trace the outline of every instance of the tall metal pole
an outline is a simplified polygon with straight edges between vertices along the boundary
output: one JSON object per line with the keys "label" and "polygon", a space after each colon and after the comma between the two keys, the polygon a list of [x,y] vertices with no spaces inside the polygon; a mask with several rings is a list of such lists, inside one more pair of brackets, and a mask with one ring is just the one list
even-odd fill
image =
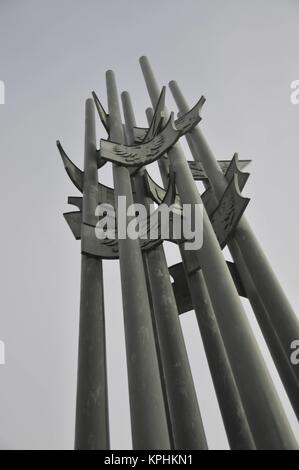
{"label": "tall metal pole", "polygon": [[[256,448],[235,380],[231,368],[223,342],[210,297],[201,271],[197,271],[187,276],[189,288],[206,355],[224,425],[231,450],[253,450]],[[188,268],[188,263],[183,254],[184,265]]]}
{"label": "tall metal pole", "polygon": [[[207,449],[207,444],[189,363],[175,299],[163,247],[158,246],[145,253],[144,258],[149,281],[149,285],[153,307],[153,319],[156,329],[161,361],[161,371],[164,378],[165,393],[169,411],[170,425],[175,449]],[[122,92],[122,100],[129,145],[134,143],[133,128],[136,124],[131,101],[128,92]],[[134,179],[138,202],[148,206],[148,202],[143,192],[144,182],[142,174],[138,172]]]}
{"label": "tall metal pole", "polygon": [[[124,315],[126,344],[131,418],[133,445],[134,449],[170,449],[170,444],[158,363],[148,295],[141,251],[139,241],[126,238],[118,240]],[[124,137],[115,78],[113,71],[107,71],[106,76],[111,141],[123,143]],[[114,165],[113,170],[115,203],[117,209],[119,196],[125,196],[127,207],[134,203],[133,198],[129,171],[126,167]]]}
{"label": "tall metal pole", "polygon": [[[185,274],[189,288],[193,307],[195,312],[201,335],[220,410],[229,443],[231,450],[253,450],[256,448],[233,374],[231,368],[223,342],[209,294],[201,271],[196,271],[191,273],[190,260],[186,254],[183,246],[180,244],[180,251],[185,269]],[[168,177],[168,169],[165,165],[166,160],[164,158],[160,165],[160,171],[164,185],[167,185]],[[151,107],[146,110],[149,126],[153,116],[153,111]]]}
{"label": "tall metal pole", "polygon": [[[229,244],[229,248],[235,261],[249,299],[251,303],[264,336],[298,418],[299,420],[299,368],[291,364],[290,357],[290,345],[294,338],[299,338],[299,323],[298,318],[289,303],[263,251],[244,216],[240,220],[233,239]],[[197,127],[189,134],[191,139],[190,148],[195,160],[200,161],[209,179],[217,199],[220,199],[226,187],[227,182],[211,150],[206,141],[201,129]],[[187,112],[189,107],[176,82],[172,80],[169,85],[180,112]]]}
{"label": "tall metal pole", "polygon": [[[203,214],[203,245],[198,254],[201,266],[228,356],[253,436],[258,449],[294,449],[298,447],[262,357],[260,353],[237,292],[207,214],[204,209]],[[176,181],[179,194],[183,204],[201,204],[201,200],[188,165],[180,146],[176,144],[168,153],[168,157],[177,177]],[[140,60],[142,69],[153,106],[155,106],[159,96],[159,90],[147,59],[143,56]]]}
{"label": "tall metal pole", "polygon": [[[107,388],[105,334],[103,278],[102,261],[98,258],[82,253],[81,258],[81,288],[80,311],[79,341],[77,390],[75,437],[75,449],[89,450],[100,449],[109,449],[108,399]],[[83,223],[93,224],[95,219],[95,209],[98,203],[98,184],[96,150],[95,116],[93,100],[89,98],[86,102],[85,115],[85,141],[84,164],[83,205],[82,211]]]}

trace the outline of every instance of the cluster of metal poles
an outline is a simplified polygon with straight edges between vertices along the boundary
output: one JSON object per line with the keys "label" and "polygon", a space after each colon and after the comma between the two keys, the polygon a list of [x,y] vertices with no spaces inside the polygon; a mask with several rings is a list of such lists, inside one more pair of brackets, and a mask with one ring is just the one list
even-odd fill
{"label": "cluster of metal poles", "polygon": [[[147,251],[142,251],[139,239],[118,239],[128,378],[133,449],[207,449],[208,445],[199,407],[179,317],[179,311],[162,243]],[[204,208],[203,215],[203,244],[196,254],[200,268],[194,270],[190,256],[183,244],[179,244],[184,279],[189,291],[193,310],[196,316],[230,449],[297,449],[297,443],[249,322],[236,286],[208,215]],[[102,259],[82,251],[82,260],[75,449],[109,449],[109,429]],[[243,214],[227,245],[241,281],[295,413],[299,418],[299,367],[290,362],[290,343],[299,336],[298,319],[291,307],[262,249]],[[82,223],[93,227],[96,223],[95,210],[98,204],[98,157],[94,101],[89,98],[86,103],[84,172],[83,177]],[[124,122],[121,116],[120,103],[114,73],[108,70],[106,77],[108,104],[107,122],[109,126],[109,141],[135,146],[134,129],[136,122],[130,97],[127,91],[121,94]],[[165,189],[168,184],[170,171],[174,172],[177,192],[182,204],[202,204],[201,198],[179,140],[157,161]],[[228,183],[201,130],[198,125],[185,135],[194,160],[200,163],[207,177],[211,195],[216,204],[220,202]],[[114,194],[116,211],[119,196],[125,196],[128,206],[137,202],[148,206],[149,200],[144,181],[144,166],[132,174],[126,166],[113,163]],[[150,125],[161,92],[146,57],[141,57],[140,63],[152,106],[146,113]],[[190,110],[176,82],[172,81],[169,85],[181,115]],[[165,120],[168,112],[164,108]]]}

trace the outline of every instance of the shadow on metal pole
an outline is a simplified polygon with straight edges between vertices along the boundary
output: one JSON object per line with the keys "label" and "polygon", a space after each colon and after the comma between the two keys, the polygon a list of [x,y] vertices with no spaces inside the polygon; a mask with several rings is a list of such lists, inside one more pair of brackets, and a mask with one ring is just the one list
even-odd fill
{"label": "shadow on metal pole", "polygon": [[[75,436],[75,449],[86,450],[104,450],[109,448],[108,400],[107,385],[105,336],[103,277],[102,259],[81,253],[81,285],[79,339],[77,389]],[[98,203],[98,182],[96,152],[95,114],[93,100],[89,98],[86,102],[85,134],[84,173],[83,200],[83,222],[93,224],[95,219],[95,209]]]}
{"label": "shadow on metal pole", "polygon": [[[163,247],[159,245],[144,253],[145,264],[148,277],[148,285],[153,307],[153,320],[155,327],[161,366],[161,374],[163,378],[166,402],[168,407],[170,431],[175,449],[207,449],[207,444],[187,354],[173,290],[171,283]],[[129,145],[134,143],[133,128],[136,124],[130,97],[127,92],[122,92],[122,100]],[[144,189],[144,177],[140,171],[133,178],[137,202],[149,206]]]}
{"label": "shadow on metal pole", "polygon": [[[170,443],[162,390],[149,301],[141,251],[139,240],[133,240],[127,237],[118,241],[124,317],[130,402],[133,449],[170,449]],[[106,76],[110,129],[110,141],[124,143],[124,137],[115,78],[113,71],[107,71]],[[133,198],[129,170],[123,166],[113,164],[113,171],[115,202],[116,209],[118,205],[118,196],[125,196],[127,207],[134,203]]]}
{"label": "shadow on metal pole", "polygon": [[[297,444],[260,352],[234,284],[207,214],[204,209],[203,214],[203,245],[198,254],[200,264],[216,316],[218,324],[230,363],[238,388],[251,431],[258,449],[297,449]],[[176,181],[178,190],[182,203],[201,204],[201,200],[188,165],[180,146],[176,144],[168,152],[170,163],[176,174]],[[153,107],[156,103],[159,95],[159,90],[147,58],[141,57],[140,62]]]}

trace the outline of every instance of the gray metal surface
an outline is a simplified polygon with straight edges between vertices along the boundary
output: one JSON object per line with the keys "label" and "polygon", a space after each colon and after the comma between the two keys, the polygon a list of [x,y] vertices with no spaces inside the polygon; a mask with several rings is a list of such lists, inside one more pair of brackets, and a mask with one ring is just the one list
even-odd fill
{"label": "gray metal surface", "polygon": [[[240,190],[240,185],[242,189],[248,177],[248,173],[237,172],[232,175],[229,171],[227,176],[231,178],[227,187],[223,194],[219,204],[216,200],[212,205],[209,200],[214,196],[208,192],[207,192],[202,200],[221,248],[225,246],[233,235],[236,227],[249,202],[249,198],[242,197]],[[165,196],[165,190],[158,185],[150,176],[146,171],[145,173],[145,181],[147,188],[148,194],[152,199],[160,204]],[[179,195],[177,194],[174,202],[178,208],[182,206],[182,202]],[[196,261],[195,256],[193,264],[196,269]]]}
{"label": "gray metal surface", "polygon": [[[235,261],[252,306],[277,368],[296,414],[299,419],[299,369],[292,365],[289,358],[290,352],[290,345],[294,338],[299,337],[299,321],[279,283],[265,255],[245,217],[243,215],[236,229],[234,238],[230,243],[229,248]],[[225,189],[227,183],[212,152],[207,143],[201,130],[197,128],[190,133],[191,139],[190,148],[194,158],[200,161],[213,189],[216,199],[220,199]],[[170,87],[180,112],[188,112],[188,106],[176,82],[171,80]]]}
{"label": "gray metal surface", "polygon": [[[83,192],[84,176],[84,172],[77,167],[70,159],[67,155],[60,142],[61,141],[57,141],[56,143],[59,151],[66,171],[68,175],[73,183],[81,193]],[[101,183],[97,183],[98,199],[98,203],[105,203],[114,204],[114,194],[113,189]],[[96,151],[97,167],[99,169],[98,160],[98,151]],[[73,202],[68,202],[71,204]]]}
{"label": "gray metal surface", "polygon": [[125,145],[101,139],[100,150],[101,157],[107,160],[127,167],[132,166],[141,166],[149,164],[160,158],[179,138],[181,134],[178,130],[175,129],[174,124],[173,117],[170,117],[167,123],[158,135],[154,136],[151,140],[137,145]]}
{"label": "gray metal surface", "polygon": [[[98,258],[81,254],[81,284],[79,338],[78,365],[76,412],[75,435],[75,449],[109,449],[109,443],[108,404],[105,336],[104,303],[103,282],[102,261]],[[95,219],[94,212],[98,202],[97,188],[98,190],[94,105],[92,99],[87,99],[86,104],[84,164],[83,198],[82,218],[85,223],[94,223]]]}
{"label": "gray metal surface", "polygon": [[[161,375],[164,385],[164,395],[168,410],[170,434],[172,438],[173,448],[178,449],[206,449],[207,445],[199,408],[181,327],[178,312],[170,279],[163,247],[159,246],[145,253],[144,257],[153,312],[153,321],[156,334],[157,348],[159,352]],[[127,132],[127,139],[129,143],[133,140],[133,129],[135,122],[133,110],[128,92],[122,92],[122,100]],[[146,197],[143,175],[138,172],[133,179],[136,190],[136,202],[141,203],[147,206],[149,201]],[[154,118],[154,123],[158,122],[157,114],[164,110],[159,105],[161,101],[161,95]],[[150,129],[157,127],[153,125]]]}
{"label": "gray metal surface", "polygon": [[[185,269],[186,281],[190,291],[191,298],[191,302],[195,311],[206,353],[215,390],[224,424],[231,449],[254,449],[255,445],[252,436],[243,407],[238,389],[229,363],[213,308],[202,274],[197,270],[192,272],[193,263],[192,252],[187,251],[181,246],[180,251]],[[168,180],[168,168],[167,161],[165,158],[160,166],[161,176],[165,186]],[[150,123],[152,116],[152,111],[147,109],[147,117]]]}
{"label": "gray metal surface", "polygon": [[[182,314],[188,312],[193,309],[193,305],[190,291],[187,280],[187,276],[189,275],[192,270],[188,262],[186,267],[187,275],[185,274],[184,266],[182,262],[176,264],[169,267],[169,272],[173,280],[172,285],[179,313]],[[246,293],[238,272],[234,263],[227,261],[227,264],[230,271],[231,275],[234,280],[239,295],[246,298]]]}
{"label": "gray metal surface", "polygon": [[[208,180],[208,178],[200,162],[198,161],[188,161],[189,166],[191,170],[194,180],[197,181]],[[232,162],[231,160],[217,160],[218,164],[220,167],[223,173],[227,176],[226,174]],[[242,171],[242,169],[246,167],[251,161],[249,160],[237,160],[236,170]],[[233,159],[238,159],[237,155],[234,155]]]}
{"label": "gray metal surface", "polygon": [[[174,127],[180,131],[182,135],[188,132],[192,129],[199,123],[201,119],[200,114],[202,107],[205,101],[205,97],[201,97],[195,105],[186,113],[174,121]],[[146,141],[151,134],[149,131],[152,126],[157,127],[156,118],[159,119],[160,124],[160,118],[164,110],[165,94],[166,89],[164,86],[160,95],[157,101],[153,118],[150,123],[149,128],[143,128],[135,126],[133,130],[134,139],[135,145]]]}
{"label": "gray metal surface", "polygon": [[[256,446],[260,449],[297,449],[297,444],[261,355],[240,300],[205,210],[203,216],[203,237],[204,243],[199,253],[202,271],[212,303],[225,347],[232,369]],[[196,188],[187,162],[178,144],[176,144],[168,153],[169,160],[177,176],[176,180],[179,194],[183,203],[202,203]],[[153,106],[156,102],[158,97],[158,88],[146,57],[141,57],[140,62]]]}
{"label": "gray metal surface", "polygon": [[[119,259],[123,305],[133,448],[137,450],[207,449],[207,443],[179,319],[179,315],[194,308],[226,432],[231,449],[255,449],[292,450],[298,447],[246,316],[240,297],[248,297],[295,411],[299,417],[299,371],[289,360],[291,341],[299,335],[299,323],[243,214],[250,200],[241,194],[250,174],[242,171],[250,160],[239,160],[237,153],[231,160],[216,161],[197,125],[201,119],[200,113],[205,100],[203,96],[190,111],[175,81],[169,83],[180,110],[177,120],[165,108],[165,88],[159,89],[147,59],[142,56],[140,63],[154,110],[146,109],[149,126],[145,128],[136,127],[131,101],[127,91],[122,94],[125,125],[122,121],[115,78],[112,70],[106,73],[108,113],[96,95],[86,101],[85,122],[84,172],[70,160],[58,140],[57,145],[65,168],[70,178],[82,195],[69,197],[68,201],[76,210],[63,215],[75,238],[81,241],[81,282],[75,441],[75,449],[109,449],[109,428],[102,259]],[[183,262],[168,268],[163,246],[161,218],[152,214],[152,203],[175,205],[180,218],[170,217],[168,239],[178,244]],[[173,223],[180,220],[183,228],[185,204],[202,208],[202,247],[189,251],[183,236],[176,240],[178,226]],[[108,216],[116,230],[116,238],[104,238],[98,223],[102,218],[95,214],[98,204],[110,204],[112,211]],[[126,211],[135,202],[143,204],[148,211],[138,223],[139,237],[128,237],[127,225],[137,214],[129,216]],[[108,162],[113,164],[114,189],[98,183],[98,169]],[[108,139],[101,139],[99,150],[96,145],[95,108],[108,135]],[[164,188],[160,187],[149,175],[145,167],[154,161],[158,163]],[[187,162],[179,141],[185,135],[195,161]],[[235,262],[226,262],[222,250],[227,243]],[[202,181],[206,191],[200,196],[195,181]],[[150,236],[153,228],[158,229],[158,237],[153,240]]]}
{"label": "gray metal surface", "polygon": [[[127,238],[119,240],[119,249],[126,345],[131,419],[133,445],[134,449],[170,449],[170,443],[162,389],[159,371],[159,367],[146,282],[141,251],[139,241]],[[124,139],[117,90],[113,71],[107,71],[106,76],[108,103],[110,122],[110,137],[112,141],[122,143]],[[130,175],[126,167],[113,165],[113,171],[115,199],[116,208],[118,203],[117,196],[126,196],[128,205],[133,203]]]}
{"label": "gray metal surface", "polygon": [[100,119],[109,137],[110,131],[110,127],[109,116],[105,110],[98,97],[94,91],[93,90],[92,94]]}
{"label": "gray metal surface", "polygon": [[[115,238],[107,238],[99,239],[96,235],[96,226],[95,222],[82,224],[82,210],[78,211],[68,212],[63,214],[74,236],[78,240],[82,239],[81,247],[82,253],[99,257],[103,259],[119,259],[118,238],[116,229]],[[156,221],[155,214],[159,211],[158,207],[152,214],[152,218],[148,218],[145,225],[138,238],[140,244],[141,250],[148,251],[154,247],[162,243],[161,232],[161,221],[158,219],[157,234],[157,238],[151,239],[150,234],[152,226],[156,227]],[[172,174],[169,180],[169,184],[167,190],[163,194],[163,198],[160,203],[170,206],[174,203],[176,194],[175,189],[175,184],[174,175]],[[110,201],[111,195],[114,195],[114,191],[109,187],[108,199],[106,191],[103,197],[103,185],[98,185],[98,191],[99,195],[102,199],[99,203],[103,202],[108,203],[115,209],[114,201]],[[76,198],[69,198],[72,204],[75,204],[80,209],[82,205],[82,198],[78,197]],[[110,214],[110,218],[114,217],[111,221],[117,230],[117,218],[113,214]],[[173,233],[170,227],[170,235]],[[154,202],[150,199],[149,203]],[[168,240],[172,241],[170,236]]]}

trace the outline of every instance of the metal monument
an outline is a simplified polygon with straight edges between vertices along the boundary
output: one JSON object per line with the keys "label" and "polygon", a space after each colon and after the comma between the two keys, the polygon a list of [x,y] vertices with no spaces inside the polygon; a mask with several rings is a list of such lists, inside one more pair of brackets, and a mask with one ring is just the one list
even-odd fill
{"label": "metal monument", "polygon": [[[75,449],[109,449],[109,426],[105,337],[105,318],[102,259],[119,259],[122,293],[133,449],[208,449],[207,442],[183,337],[179,316],[191,310],[195,311],[223,421],[231,449],[297,449],[296,441],[249,324],[240,296],[249,300],[295,413],[299,418],[299,368],[290,362],[290,345],[295,338],[299,338],[299,323],[244,214],[249,199],[241,195],[249,175],[244,169],[250,161],[239,159],[236,153],[231,160],[216,160],[200,129],[201,112],[205,101],[204,96],[190,109],[176,82],[170,81],[169,86],[179,109],[177,118],[165,108],[165,87],[159,87],[146,57],[141,57],[140,63],[152,106],[146,110],[148,128],[137,127],[129,93],[125,91],[119,97],[113,71],[106,72],[108,110],[104,108],[95,91],[86,102],[84,164],[82,171],[70,160],[58,140],[57,144],[66,172],[82,195],[69,197],[68,202],[78,210],[63,214],[75,238],[81,241],[81,289],[75,439]],[[168,240],[178,245],[183,262],[169,267],[164,252],[159,215],[155,219],[159,236],[155,238],[148,236],[152,227],[151,208],[163,205],[175,207],[178,218],[183,222],[182,207],[202,207],[201,215],[202,245],[196,250],[188,250],[185,236],[174,237],[174,218],[169,220],[170,229]],[[138,215],[126,209],[141,206],[146,209],[144,232],[135,237],[124,235],[117,216],[122,215],[126,226]],[[103,205],[114,209],[116,215],[111,215],[116,237],[97,237],[97,226],[104,216],[97,208]],[[114,188],[105,186],[98,177],[101,167],[112,164]],[[160,187],[147,172],[147,165],[157,161],[164,187]],[[107,135],[97,146],[95,116],[96,110]],[[193,159],[188,162],[180,143],[182,135],[187,139]],[[223,252],[226,245],[234,261],[226,261]],[[195,181],[201,181],[205,189],[201,195]]]}

